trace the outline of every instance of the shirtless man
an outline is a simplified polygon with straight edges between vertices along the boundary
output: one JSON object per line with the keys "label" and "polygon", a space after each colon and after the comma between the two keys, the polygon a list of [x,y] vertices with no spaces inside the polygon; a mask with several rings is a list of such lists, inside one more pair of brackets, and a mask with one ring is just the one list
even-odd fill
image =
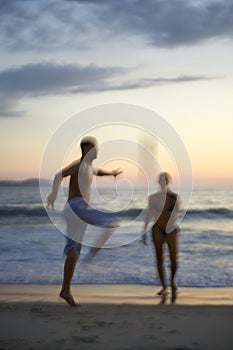
{"label": "shirtless man", "polygon": [[[161,188],[160,192],[153,194],[149,197],[147,212],[145,220],[144,232],[145,234],[150,220],[153,219],[154,223],[152,227],[152,237],[156,254],[157,268],[162,287],[162,288],[157,294],[165,298],[167,294],[167,286],[164,269],[164,257],[163,252],[164,244],[166,243],[168,247],[171,264],[171,287],[172,293],[171,300],[173,304],[177,296],[177,286],[175,280],[175,275],[177,270],[178,246],[178,232],[179,230],[177,226],[176,221],[180,213],[180,201],[178,195],[173,192],[169,189],[169,184],[171,181],[171,176],[166,172],[159,174],[159,183]],[[147,244],[146,235],[144,235],[143,240],[144,244]]]}
{"label": "shirtless man", "polygon": [[64,299],[71,306],[77,306],[71,292],[71,284],[76,264],[80,254],[81,248],[81,243],[88,223],[89,224],[105,227],[111,227],[109,218],[103,213],[89,207],[88,205],[90,198],[93,175],[101,176],[110,175],[115,177],[122,172],[118,169],[109,172],[103,169],[95,170],[92,166],[93,160],[97,158],[97,140],[92,137],[84,137],[81,142],[81,148],[82,154],[81,158],[75,161],[56,174],[54,178],[52,191],[47,198],[47,204],[53,208],[58,192],[61,183],[64,177],[70,176],[68,200],[64,209],[64,214],[67,225],[67,242],[64,251],[67,257],[64,266],[64,271],[62,288],[60,292],[60,297]]}

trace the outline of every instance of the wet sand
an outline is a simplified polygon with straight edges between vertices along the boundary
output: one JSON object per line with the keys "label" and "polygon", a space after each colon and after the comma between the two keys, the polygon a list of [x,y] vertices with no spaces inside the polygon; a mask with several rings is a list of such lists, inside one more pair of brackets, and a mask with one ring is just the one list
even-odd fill
{"label": "wet sand", "polygon": [[73,295],[82,306],[75,308],[71,308],[62,300],[58,300],[60,286],[12,285],[0,285],[0,292],[0,349],[9,349],[113,349],[135,350],[156,349],[190,350],[213,349],[232,349],[233,337],[232,327],[233,321],[233,288],[180,288],[176,304],[170,304],[170,294],[165,304],[161,304],[161,299],[155,295],[158,288],[150,286],[126,285],[85,285],[73,286]]}

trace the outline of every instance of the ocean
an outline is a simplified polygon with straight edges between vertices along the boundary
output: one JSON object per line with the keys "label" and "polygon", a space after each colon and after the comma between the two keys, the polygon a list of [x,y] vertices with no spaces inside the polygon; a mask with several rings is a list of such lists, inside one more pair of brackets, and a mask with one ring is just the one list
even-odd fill
{"label": "ocean", "polygon": [[[0,284],[61,284],[62,278],[64,259],[63,251],[66,237],[50,219],[42,203],[40,192],[37,181],[28,181],[20,183],[0,182]],[[233,286],[233,200],[233,189],[194,189],[188,211],[180,225],[180,239],[179,266],[177,277],[177,284],[182,287],[216,287]],[[159,285],[159,281],[155,267],[154,252],[149,233],[149,247],[144,247],[140,241],[140,231],[143,224],[142,218],[137,216],[145,205],[145,190],[135,189],[133,200],[127,201],[130,194],[122,190],[121,197],[128,203],[121,214],[121,222],[129,223],[117,244],[113,244],[109,247],[101,250],[89,264],[82,262],[89,250],[88,246],[83,246],[73,280],[73,284],[128,284]],[[115,191],[104,187],[101,191],[101,198],[108,208],[113,207],[117,211],[117,203],[114,192]],[[52,213],[58,222],[63,222],[62,215],[62,208],[64,204],[58,197],[55,213]],[[167,249],[165,252],[167,276],[169,279],[169,262]],[[99,197],[95,193],[92,201],[98,208]],[[52,186],[45,185],[45,189],[49,193]],[[96,233],[92,229],[92,234]]]}

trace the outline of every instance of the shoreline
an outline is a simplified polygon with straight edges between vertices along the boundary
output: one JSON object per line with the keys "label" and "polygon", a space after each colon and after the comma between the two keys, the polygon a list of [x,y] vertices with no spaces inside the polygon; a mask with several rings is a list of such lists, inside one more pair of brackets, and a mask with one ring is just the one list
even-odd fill
{"label": "shoreline", "polygon": [[170,298],[165,305],[160,304],[161,299],[154,295],[159,288],[154,286],[122,285],[76,285],[72,287],[73,295],[82,306],[71,308],[63,300],[58,302],[59,285],[0,285],[0,292],[0,342],[2,350],[42,350],[46,349],[55,350],[73,349],[92,350],[150,350],[154,349],[163,350],[206,350],[232,349],[233,335],[232,331],[233,311],[233,288],[181,288],[175,305],[170,304]]}
{"label": "shoreline", "polygon": [[[130,303],[137,304],[150,304],[157,305],[162,299],[155,294],[161,288],[157,286],[137,285],[115,285],[111,284],[87,285],[80,284],[82,285],[73,285],[72,290],[73,296],[78,299],[80,303],[94,303],[113,304]],[[28,285],[2,284],[0,287],[0,301],[13,302],[57,302],[61,285]],[[233,305],[233,287],[182,287],[179,288],[176,304],[181,305]],[[170,295],[168,295],[168,303]]]}

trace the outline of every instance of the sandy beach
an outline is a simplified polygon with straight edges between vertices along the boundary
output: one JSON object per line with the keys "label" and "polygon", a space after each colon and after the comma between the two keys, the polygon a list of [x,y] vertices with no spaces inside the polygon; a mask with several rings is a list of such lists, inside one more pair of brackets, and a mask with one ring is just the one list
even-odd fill
{"label": "sandy beach", "polygon": [[75,308],[71,308],[64,302],[57,299],[60,286],[14,285],[0,285],[0,308],[1,312],[0,325],[1,332],[0,339],[0,349],[7,349],[119,349],[131,350],[156,349],[190,350],[211,349],[231,349],[233,340],[232,326],[233,316],[233,288],[180,288],[177,301],[175,305],[170,304],[169,296],[165,304],[161,304],[161,299],[155,296],[157,288],[153,286],[119,285],[85,285],[73,286],[73,294],[82,306]]}

